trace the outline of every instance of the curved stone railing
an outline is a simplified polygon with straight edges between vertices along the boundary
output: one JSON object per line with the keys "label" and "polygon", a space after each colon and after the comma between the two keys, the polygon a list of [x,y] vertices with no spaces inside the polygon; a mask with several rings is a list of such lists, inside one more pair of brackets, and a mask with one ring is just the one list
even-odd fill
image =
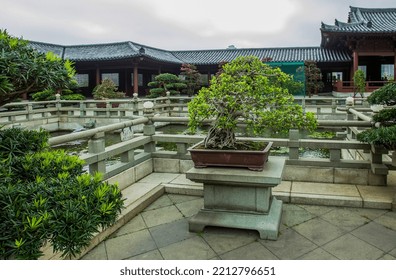
{"label": "curved stone railing", "polygon": [[[106,124],[113,122],[117,122],[144,116],[143,102],[150,101],[154,102],[154,113],[163,116],[187,116],[187,104],[191,99],[191,97],[181,96],[174,97],[168,96],[154,99],[137,98],[98,100],[86,100],[82,101],[66,100],[60,100],[33,102],[16,102],[7,104],[0,108],[0,125],[7,127],[10,126],[24,126],[32,128],[36,128],[45,125],[47,129],[53,130],[60,129],[56,127],[56,123],[76,122],[82,125],[88,123],[92,120],[96,120]],[[297,96],[294,101],[301,105],[304,110],[314,112],[318,117],[318,119],[338,119],[343,118],[344,112],[339,111],[339,107],[345,104],[345,98],[317,97],[306,98]],[[357,107],[369,108],[364,99],[363,98]]]}

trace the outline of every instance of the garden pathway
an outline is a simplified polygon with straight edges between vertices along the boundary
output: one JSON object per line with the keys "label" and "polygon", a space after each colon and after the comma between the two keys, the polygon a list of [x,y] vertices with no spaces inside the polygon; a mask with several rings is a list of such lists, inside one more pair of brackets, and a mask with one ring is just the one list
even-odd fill
{"label": "garden pathway", "polygon": [[[278,198],[294,203],[284,203],[279,237],[277,241],[261,240],[256,231],[208,227],[201,233],[192,233],[188,231],[188,218],[196,214],[203,205],[203,198],[197,195],[201,186],[186,179],[185,175],[166,173],[154,173],[140,180],[135,186],[162,185],[165,189],[165,193],[145,209],[89,252],[81,258],[88,260],[120,260],[124,259],[175,260],[244,259],[261,260],[276,260],[280,259],[295,260],[301,259],[312,260],[350,259],[365,260],[385,259],[396,260],[396,212],[389,211],[389,204],[392,200],[396,187],[373,187],[349,185],[329,185],[321,184],[284,182],[273,191]],[[128,199],[128,190],[124,190],[125,195]],[[322,204],[320,206],[308,204]]]}

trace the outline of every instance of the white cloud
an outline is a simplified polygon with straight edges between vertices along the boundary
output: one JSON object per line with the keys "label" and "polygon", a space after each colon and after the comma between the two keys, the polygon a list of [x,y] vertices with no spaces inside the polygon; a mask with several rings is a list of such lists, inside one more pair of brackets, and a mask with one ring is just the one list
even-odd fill
{"label": "white cloud", "polygon": [[232,44],[239,48],[260,47],[315,46],[320,45],[320,21],[333,25],[335,17],[343,22],[347,20],[350,5],[361,7],[396,7],[394,0],[331,0],[195,0],[90,0],[0,0],[0,28],[4,28],[14,35],[25,39],[65,45],[125,41],[129,40],[135,42],[169,50],[225,48]]}
{"label": "white cloud", "polygon": [[186,28],[203,36],[214,36],[219,33],[232,34],[244,32],[260,34],[269,33],[276,33],[283,29],[291,16],[295,13],[296,9],[295,1],[287,0],[278,0],[274,2],[252,0],[237,1],[223,0],[203,0],[185,3],[187,1],[179,0],[144,0],[151,6],[156,17],[161,18],[166,21],[180,26]]}

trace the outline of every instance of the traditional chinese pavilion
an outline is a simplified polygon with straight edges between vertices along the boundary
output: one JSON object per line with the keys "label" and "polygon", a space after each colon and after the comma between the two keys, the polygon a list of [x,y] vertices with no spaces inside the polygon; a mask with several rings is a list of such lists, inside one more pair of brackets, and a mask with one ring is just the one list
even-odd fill
{"label": "traditional chinese pavilion", "polygon": [[29,42],[33,47],[42,52],[52,51],[61,57],[75,62],[75,66],[78,73],[77,77],[82,91],[89,96],[96,85],[105,78],[110,78],[118,85],[120,90],[126,92],[130,97],[135,91],[144,96],[148,90],[147,85],[157,74],[167,72],[179,74],[181,63],[187,63],[194,64],[203,76],[203,80],[207,83],[212,75],[217,72],[219,63],[226,61],[230,61],[239,56],[253,55],[263,59],[269,59],[270,63],[278,66],[287,73],[294,74],[297,68],[303,66],[304,61],[311,60],[316,61],[322,72],[325,85],[324,92],[341,92],[352,91],[353,86],[351,82],[354,73],[357,69],[361,69],[366,73],[367,91],[380,87],[386,81],[394,78],[396,63],[396,8],[379,9],[350,7],[347,21],[343,22],[336,19],[334,25],[322,23],[320,30],[322,39],[320,46],[316,47],[264,48],[246,48],[240,49],[233,47],[225,49],[177,51],[169,51],[132,42],[123,42],[103,44],[65,46],[38,42]]}

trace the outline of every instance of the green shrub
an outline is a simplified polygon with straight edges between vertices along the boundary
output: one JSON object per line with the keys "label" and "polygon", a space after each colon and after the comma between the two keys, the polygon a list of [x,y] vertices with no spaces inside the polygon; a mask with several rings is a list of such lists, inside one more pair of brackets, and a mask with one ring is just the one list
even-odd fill
{"label": "green shrub", "polygon": [[[56,91],[54,90],[48,89],[43,91],[35,93],[31,96],[34,101],[45,101],[56,100],[56,95],[55,97]],[[69,90],[63,90],[60,96],[61,100],[84,100],[86,99],[84,95],[75,93],[73,91]]]}
{"label": "green shrub", "polygon": [[381,110],[376,114],[373,117],[373,121],[382,123],[383,124],[390,124],[394,125],[396,122],[396,108],[393,108],[389,109],[385,109]]}
{"label": "green shrub", "polygon": [[64,100],[84,100],[86,99],[84,95],[80,94],[71,94],[67,95],[61,95],[61,99]]}
{"label": "green shrub", "polygon": [[382,127],[369,129],[357,134],[357,140],[375,145],[382,145],[386,148],[390,150],[394,150],[395,149],[396,137],[396,126],[390,126],[388,127]]}
{"label": "green shrub", "polygon": [[76,156],[67,155],[63,150],[52,151],[47,149],[48,132],[42,131],[30,131],[14,128],[0,131],[0,161],[4,164],[0,165],[0,222],[0,259],[38,259],[42,254],[42,247],[47,241],[51,244],[55,252],[61,252],[63,257],[77,256],[85,247],[89,245],[93,235],[101,229],[112,225],[123,207],[123,201],[121,193],[117,185],[103,182],[100,173],[93,176],[82,172],[83,161]]}
{"label": "green shrub", "polygon": [[95,87],[93,91],[93,95],[94,99],[100,100],[111,99],[118,99],[126,97],[124,92],[118,92],[118,88],[115,84],[111,79],[104,79],[101,84],[100,84]]}
{"label": "green shrub", "polygon": [[392,106],[396,104],[396,83],[394,82],[389,82],[389,83],[371,93],[367,100],[370,104],[375,104]]}
{"label": "green shrub", "polygon": [[32,94],[32,99],[35,101],[45,101],[54,100],[56,99],[55,95],[55,91],[53,90],[48,89],[43,91],[42,91]]}

